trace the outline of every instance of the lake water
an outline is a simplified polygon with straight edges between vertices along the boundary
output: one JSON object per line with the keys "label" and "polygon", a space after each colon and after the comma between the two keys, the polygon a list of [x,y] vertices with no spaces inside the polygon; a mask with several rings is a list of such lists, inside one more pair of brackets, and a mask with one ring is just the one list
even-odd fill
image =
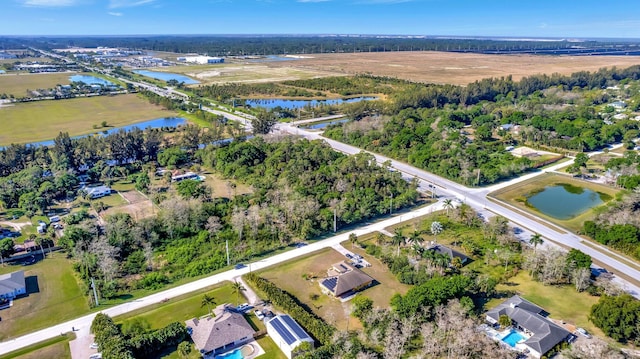
{"label": "lake water", "polygon": [[88,75],[74,75],[69,77],[70,82],[82,82],[86,84],[91,85],[95,84],[107,86],[109,85],[113,85],[115,84],[111,82],[94,76]]}
{"label": "lake water", "polygon": [[349,119],[338,119],[340,120],[327,121],[315,123],[313,123],[309,125],[304,126],[301,128],[308,129],[323,129],[330,125],[345,123],[349,121]]}
{"label": "lake water", "polygon": [[[175,127],[186,124],[186,120],[183,118],[160,118],[156,119],[142,122],[124,126],[118,127],[110,127],[103,130],[96,130],[96,132],[91,134],[71,137],[75,139],[95,135],[102,135],[114,133],[123,130],[128,131],[136,127],[140,129],[171,127]],[[53,146],[55,141],[51,140],[30,143],[30,145],[37,146]]]}
{"label": "lake water", "polygon": [[250,99],[244,100],[246,104],[255,107],[260,107],[268,109],[272,109],[278,107],[289,109],[294,109],[303,108],[306,106],[316,107],[323,104],[332,105],[346,103],[351,103],[363,101],[377,100],[377,97],[355,97],[357,98],[343,99],[313,100],[300,100],[278,99]]}
{"label": "lake water", "polygon": [[532,195],[527,200],[527,204],[535,208],[541,212],[552,217],[563,220],[571,219],[593,207],[597,206],[609,200],[611,197],[605,194],[593,191],[588,189],[567,184],[558,184],[551,186],[546,186],[543,190]]}
{"label": "lake water", "polygon": [[173,73],[163,72],[150,71],[146,70],[135,70],[134,72],[141,75],[161,80],[166,81],[172,80],[176,80],[179,82],[184,82],[184,84],[198,84],[199,82],[189,77],[182,75]]}

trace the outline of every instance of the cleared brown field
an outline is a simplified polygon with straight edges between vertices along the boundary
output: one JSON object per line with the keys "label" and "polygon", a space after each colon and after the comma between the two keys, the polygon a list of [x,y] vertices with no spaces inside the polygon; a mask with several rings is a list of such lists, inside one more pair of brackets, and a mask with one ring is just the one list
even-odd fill
{"label": "cleared brown field", "polygon": [[32,74],[28,73],[10,74],[6,74],[0,75],[0,94],[5,92],[8,96],[12,94],[17,97],[23,97],[27,95],[27,90],[46,89],[54,87],[58,84],[70,84],[69,77],[77,74],[69,71],[63,73],[46,73]]}
{"label": "cleared brown field", "polygon": [[543,56],[521,55],[494,55],[434,52],[387,52],[383,53],[313,54],[294,61],[267,62],[256,65],[235,66],[240,71],[246,71],[253,66],[267,67],[275,69],[284,68],[297,69],[303,72],[317,72],[317,76],[336,74],[369,73],[380,76],[387,76],[428,83],[443,83],[463,85],[485,78],[511,75],[516,79],[535,74],[550,74],[555,73],[568,74],[579,71],[593,71],[603,67],[627,67],[640,64],[640,56]]}

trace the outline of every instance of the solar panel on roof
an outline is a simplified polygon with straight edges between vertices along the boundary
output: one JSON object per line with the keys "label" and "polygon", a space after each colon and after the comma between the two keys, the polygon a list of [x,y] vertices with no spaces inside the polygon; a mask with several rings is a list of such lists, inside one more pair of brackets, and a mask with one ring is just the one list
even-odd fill
{"label": "solar panel on roof", "polygon": [[325,287],[331,291],[334,291],[337,284],[337,278],[333,277],[334,278],[329,278],[324,280],[322,283]]}
{"label": "solar panel on roof", "polygon": [[302,327],[289,316],[283,316],[282,319],[297,336],[300,340],[301,339],[309,338],[309,336],[302,328]]}
{"label": "solar panel on roof", "polygon": [[296,339],[288,330],[279,320],[279,319],[281,319],[276,317],[269,322],[287,344],[290,345],[296,341]]}

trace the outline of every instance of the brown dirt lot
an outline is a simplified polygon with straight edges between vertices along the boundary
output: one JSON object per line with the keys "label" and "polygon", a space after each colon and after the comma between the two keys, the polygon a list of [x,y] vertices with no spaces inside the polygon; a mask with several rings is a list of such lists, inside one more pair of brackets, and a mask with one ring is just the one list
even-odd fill
{"label": "brown dirt lot", "polygon": [[155,212],[151,201],[135,190],[130,191],[119,192],[129,203],[125,205],[116,207],[110,208],[103,213],[103,217],[116,213],[128,213],[135,219],[145,218],[153,215]]}
{"label": "brown dirt lot", "polygon": [[494,55],[434,52],[388,52],[384,53],[324,54],[304,55],[308,57],[297,60],[268,63],[261,63],[260,66],[268,66],[274,68],[297,68],[301,70],[311,70],[335,73],[353,74],[366,72],[381,76],[387,76],[428,83],[446,83],[462,85],[485,78],[512,75],[516,80],[529,75],[545,73],[550,74],[555,73],[568,74],[579,71],[593,71],[603,67],[627,67],[640,64],[640,57],[636,56],[543,56],[521,55]]}

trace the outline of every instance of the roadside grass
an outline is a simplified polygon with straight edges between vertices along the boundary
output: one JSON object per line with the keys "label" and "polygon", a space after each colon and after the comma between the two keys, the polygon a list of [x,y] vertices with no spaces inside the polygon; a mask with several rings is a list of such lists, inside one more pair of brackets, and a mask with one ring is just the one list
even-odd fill
{"label": "roadside grass", "polygon": [[12,64],[18,61],[23,63],[30,62],[36,62],[34,61],[43,62],[51,62],[51,59],[44,57],[27,57],[23,58],[4,59],[0,59],[0,64]]}
{"label": "roadside grass", "polygon": [[25,359],[54,358],[59,359],[71,359],[71,354],[69,344],[69,342],[75,339],[75,334],[72,332],[52,338],[20,349],[0,356],[0,359],[12,359],[16,358]]}
{"label": "roadside grass", "polygon": [[570,285],[545,285],[532,279],[530,275],[525,271],[520,271],[516,276],[512,277],[505,283],[501,283],[496,287],[497,291],[501,294],[501,298],[492,300],[485,305],[485,309],[490,309],[503,301],[505,297],[517,294],[537,305],[541,307],[550,314],[550,318],[558,319],[585,329],[590,332],[600,337],[605,337],[603,332],[589,321],[588,314],[592,306],[599,301],[599,297],[592,296],[586,292],[577,292],[574,286]]}
{"label": "roadside grass", "polygon": [[66,85],[71,83],[69,78],[78,73],[40,73],[36,74],[26,73],[4,75],[0,76],[0,93],[5,93],[8,95],[13,95],[16,97],[23,97],[27,96],[27,90],[46,89],[52,88],[59,84]]}
{"label": "roadside grass", "polygon": [[[326,275],[326,271],[334,264],[346,259],[342,254],[330,248],[326,248],[303,257],[283,263],[277,267],[261,271],[259,275],[273,282],[281,288],[294,296],[309,310],[340,330],[354,330],[361,329],[362,325],[357,319],[350,316],[353,307],[350,302],[343,303],[321,292],[319,283]],[[374,307],[388,308],[390,299],[396,292],[405,293],[409,287],[400,284],[384,265],[375,259],[361,252],[373,267],[362,269],[380,283],[364,290],[360,294],[374,300]],[[306,275],[313,279],[306,280],[302,276]]]}
{"label": "roadside grass", "polygon": [[93,129],[94,124],[98,126],[105,120],[110,127],[117,127],[158,118],[176,116],[176,112],[163,109],[158,106],[149,103],[144,99],[134,94],[107,96],[99,96],[87,98],[79,98],[62,100],[40,101],[28,103],[22,103],[0,109],[3,119],[0,123],[0,145],[7,145],[11,143],[26,143],[53,139],[60,132],[68,132],[70,136],[74,136],[100,132],[100,129]]}
{"label": "roadside grass", "polygon": [[547,173],[529,180],[492,192],[488,196],[508,203],[525,212],[531,213],[544,219],[575,232],[581,230],[584,222],[594,217],[594,208],[588,210],[568,220],[560,220],[544,214],[534,208],[530,207],[525,204],[526,199],[529,194],[542,189],[547,186],[552,186],[558,184],[568,184],[606,194],[614,199],[619,190],[607,186],[557,174]]}
{"label": "roadside grass", "polygon": [[0,340],[6,340],[78,317],[89,312],[88,301],[79,285],[71,263],[66,257],[64,253],[55,252],[48,255],[46,259],[29,266],[9,265],[0,268],[0,273],[7,273],[19,270],[25,270],[25,277],[29,295],[15,300],[13,307],[2,311],[2,320],[0,327]]}

